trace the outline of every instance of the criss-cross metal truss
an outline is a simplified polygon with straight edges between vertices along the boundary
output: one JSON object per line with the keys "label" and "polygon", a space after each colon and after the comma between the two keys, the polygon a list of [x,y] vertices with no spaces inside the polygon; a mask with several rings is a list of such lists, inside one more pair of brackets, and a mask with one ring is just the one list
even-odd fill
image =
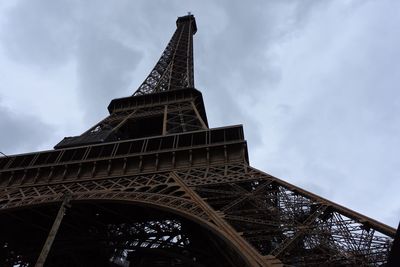
{"label": "criss-cross metal truss", "polygon": [[193,14],[183,17],[177,19],[177,28],[161,57],[149,75],[134,94],[134,96],[172,90],[194,87],[193,62],[193,36],[196,32],[197,28]]}
{"label": "criss-cross metal truss", "polygon": [[[179,72],[168,65],[177,58],[183,58],[192,45],[188,33],[196,31],[194,17],[190,15],[178,19],[177,30],[160,62],[170,60],[164,69],[158,68],[160,80],[146,79],[142,92],[126,98],[114,99],[109,106],[110,116],[80,136],[66,138],[52,150],[0,158],[0,220],[6,227],[0,227],[0,266],[33,266],[40,254],[49,266],[247,266],[381,266],[386,264],[395,233],[395,229],[325,199],[256,169],[250,166],[242,125],[209,129],[201,93],[193,88],[164,87],[165,75]],[[188,80],[182,71],[168,85],[185,84]],[[189,48],[177,49],[182,39]],[[57,215],[66,208],[64,217]]]}

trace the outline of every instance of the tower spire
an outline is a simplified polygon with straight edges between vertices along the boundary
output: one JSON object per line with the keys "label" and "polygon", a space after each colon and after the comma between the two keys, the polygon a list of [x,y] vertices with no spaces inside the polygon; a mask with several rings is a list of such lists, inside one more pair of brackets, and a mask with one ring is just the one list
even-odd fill
{"label": "tower spire", "polygon": [[194,87],[193,68],[193,36],[197,30],[196,22],[194,16],[189,13],[188,15],[178,18],[176,22],[177,28],[159,60],[151,72],[133,95],[135,96],[166,91]]}

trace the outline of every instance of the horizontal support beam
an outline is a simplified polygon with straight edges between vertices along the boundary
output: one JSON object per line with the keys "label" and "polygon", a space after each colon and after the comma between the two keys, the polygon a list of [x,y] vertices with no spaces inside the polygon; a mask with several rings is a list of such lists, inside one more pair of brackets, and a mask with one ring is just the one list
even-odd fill
{"label": "horizontal support beam", "polygon": [[10,189],[27,186],[57,183],[62,183],[70,181],[79,181],[117,177],[128,175],[137,175],[147,173],[152,173],[162,171],[169,171],[194,167],[215,165],[236,162],[239,164],[247,163],[246,152],[247,147],[245,141],[213,145],[201,146],[185,149],[178,149],[159,152],[142,153],[104,158],[99,158],[82,161],[61,162],[56,164],[41,166],[34,166],[21,169],[11,170],[7,170],[0,172],[0,188]]}
{"label": "horizontal support beam", "polygon": [[237,142],[244,142],[243,129],[241,125],[233,126],[209,129],[182,133],[170,134],[163,136],[158,136],[120,141],[77,147],[38,152],[4,157],[0,157],[0,173],[7,171],[17,171],[23,169],[46,167],[62,164],[66,164],[104,159],[105,160],[120,157],[127,157],[140,154],[168,152],[183,149],[189,149],[211,145],[222,145]]}

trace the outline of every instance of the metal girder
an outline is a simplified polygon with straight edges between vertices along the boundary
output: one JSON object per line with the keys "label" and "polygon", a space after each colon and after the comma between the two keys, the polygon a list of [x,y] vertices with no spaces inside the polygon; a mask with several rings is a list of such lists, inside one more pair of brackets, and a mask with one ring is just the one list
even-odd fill
{"label": "metal girder", "polygon": [[245,164],[231,164],[225,164],[176,170],[172,176],[170,172],[126,177],[118,177],[84,181],[65,181],[61,183],[18,187],[6,191],[0,199],[2,210],[59,201],[65,192],[72,194],[74,200],[104,200],[133,201],[139,203],[146,203],[179,211],[214,224],[215,220],[231,224],[229,232],[237,232],[263,256],[274,255],[284,263],[305,266],[313,265],[317,266],[323,262],[333,265],[343,262],[350,264],[378,265],[386,262],[394,232],[391,228],[349,210],[343,211],[342,207],[261,172]]}
{"label": "metal girder", "polygon": [[181,23],[177,23],[177,28],[161,57],[149,75],[134,94],[133,96],[156,93],[162,91],[174,90],[183,88],[194,87],[193,72],[193,36],[196,31],[194,16],[192,15],[177,19],[185,22]]}
{"label": "metal girder", "polygon": [[[0,228],[0,264],[7,266],[31,266],[37,257],[50,229],[49,241],[45,247],[54,240],[49,259],[53,266],[127,266],[131,264],[135,266],[255,266],[380,266],[386,263],[395,232],[392,228],[249,166],[247,147],[241,125],[209,129],[201,93],[194,88],[193,71],[193,36],[197,29],[194,17],[189,15],[178,18],[176,31],[155,67],[133,96],[112,100],[108,108],[110,115],[79,136],[64,138],[53,150],[5,157],[0,157],[0,218],[8,223],[7,228]],[[49,220],[55,214],[54,205],[63,201],[66,194],[70,196],[74,208],[64,218],[60,209],[53,229]],[[35,223],[29,224],[31,217],[35,219]]]}
{"label": "metal girder", "polygon": [[48,236],[37,261],[35,265],[35,267],[40,267],[44,266],[44,264],[50,251],[51,247],[53,243],[62,221],[63,217],[64,217],[66,208],[69,204],[70,196],[66,195],[61,205],[54,222],[51,228]]}
{"label": "metal girder", "polygon": [[[198,193],[227,221],[264,255],[274,255],[284,263],[297,266],[334,266],[341,265],[374,266],[384,264],[387,260],[394,234],[394,229],[317,196],[250,167],[243,166],[242,174],[249,180],[233,181],[229,179],[235,172],[223,172],[223,168],[210,176],[219,177],[215,184],[193,186]],[[198,168],[195,172],[201,178],[201,172]],[[203,173],[210,173],[210,169],[203,169]],[[246,176],[244,171],[246,167],[248,171]]]}

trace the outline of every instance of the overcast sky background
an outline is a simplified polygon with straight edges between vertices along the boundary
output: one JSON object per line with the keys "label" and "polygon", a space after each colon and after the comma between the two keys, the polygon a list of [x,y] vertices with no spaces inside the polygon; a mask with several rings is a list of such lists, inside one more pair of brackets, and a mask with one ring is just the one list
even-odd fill
{"label": "overcast sky background", "polygon": [[396,227],[400,218],[400,116],[400,0],[277,1],[137,1],[124,0],[116,1],[40,0],[10,1],[0,0],[0,152],[11,154],[50,149],[65,136],[78,135],[108,114],[106,108],[111,99],[131,95],[146,77],[159,58],[175,29],[175,20],[189,11],[195,15],[198,27],[195,37],[195,85],[203,93],[210,127],[243,124],[249,145],[249,154],[252,165],[264,171],[392,226]]}

